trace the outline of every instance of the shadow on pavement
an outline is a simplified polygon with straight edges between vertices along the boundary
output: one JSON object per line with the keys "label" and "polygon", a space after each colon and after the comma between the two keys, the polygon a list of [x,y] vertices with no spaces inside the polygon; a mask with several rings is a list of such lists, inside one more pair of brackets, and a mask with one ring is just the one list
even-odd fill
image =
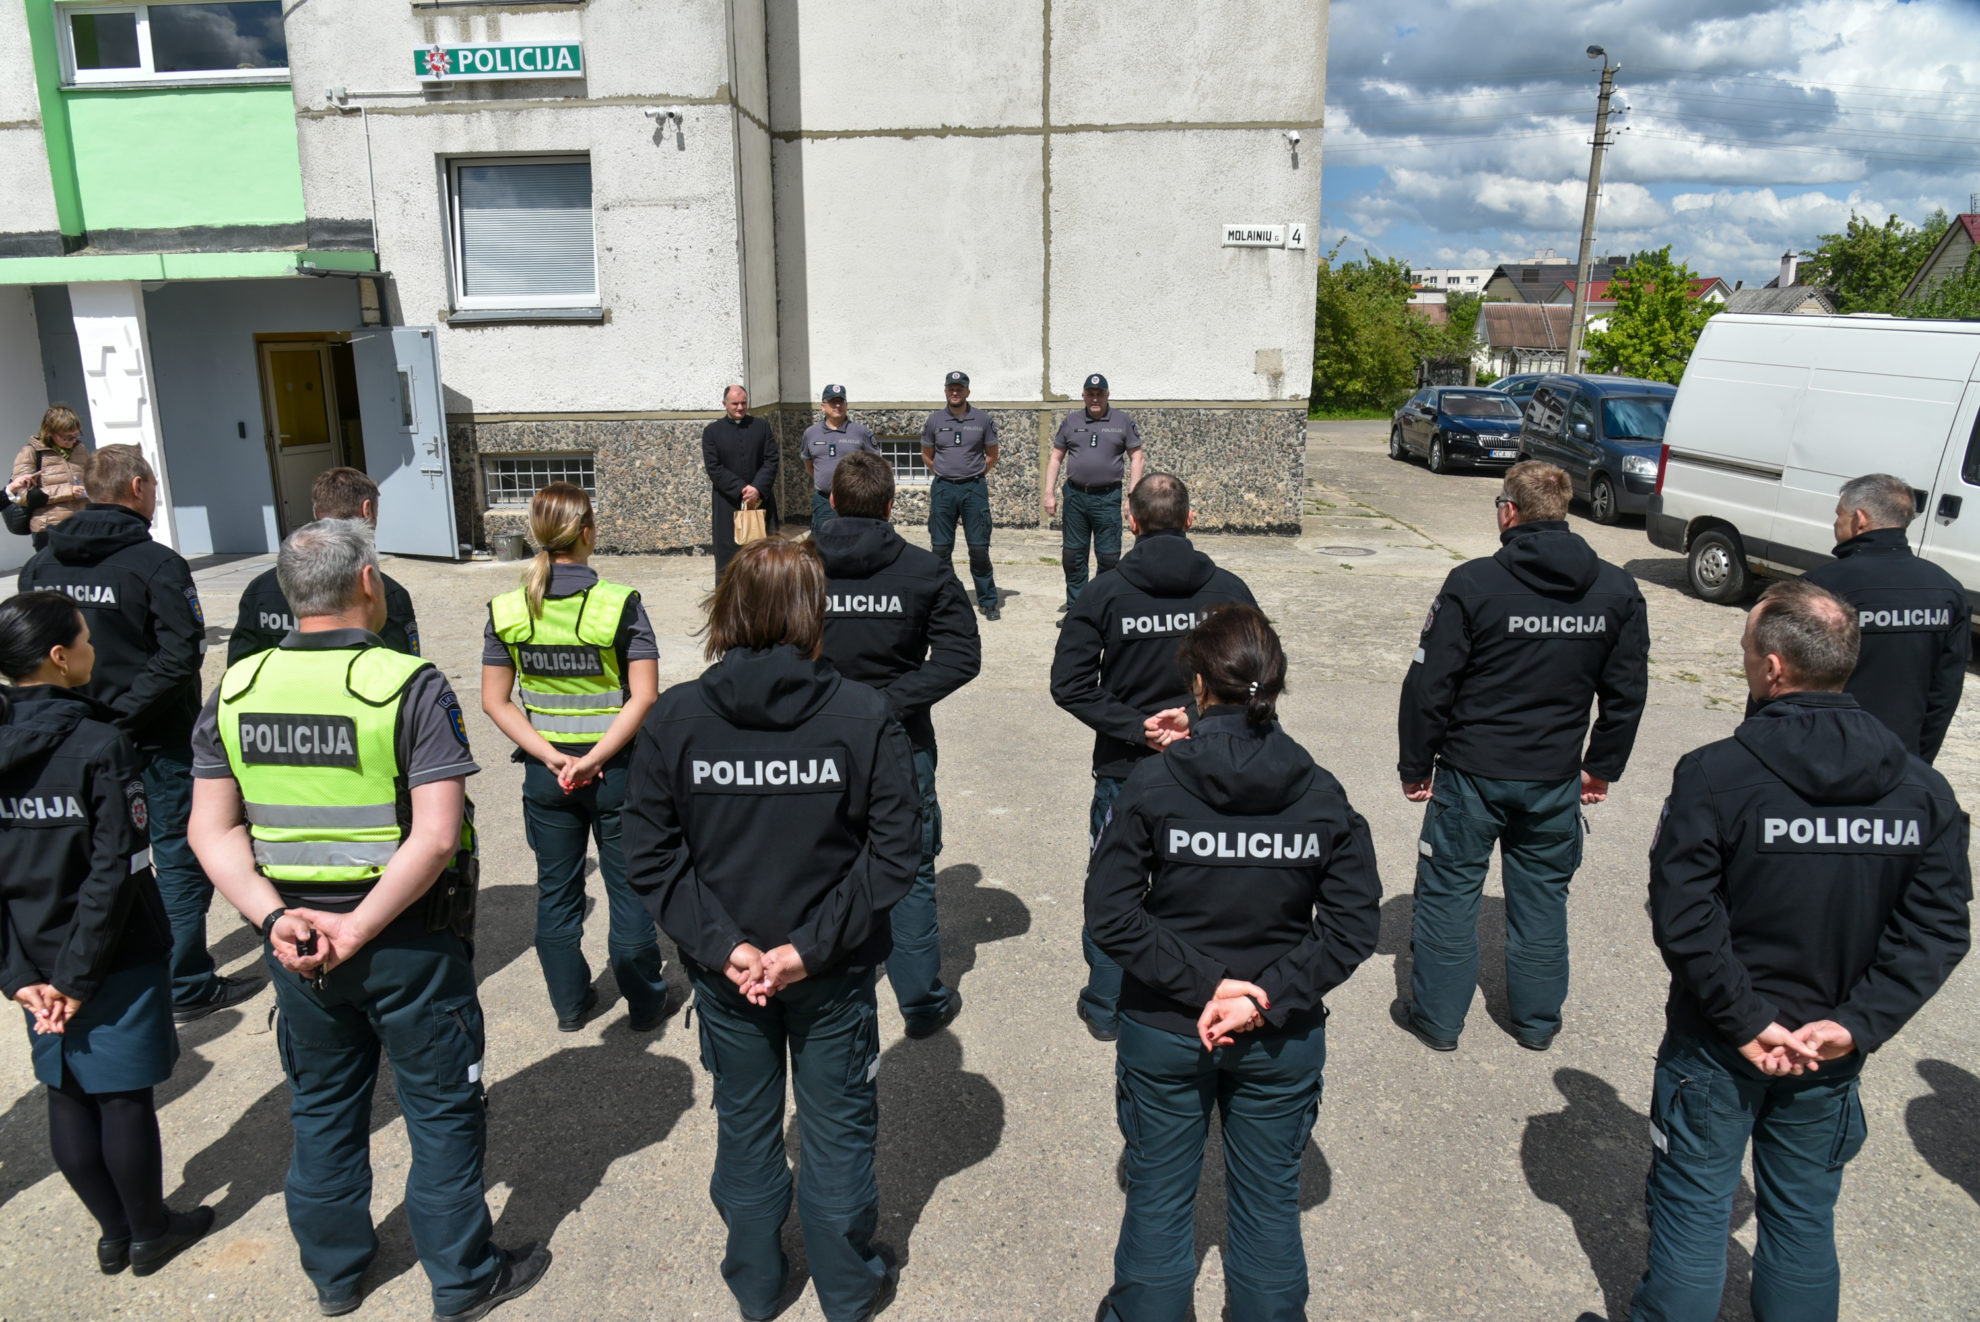
{"label": "shadow on pavement", "polygon": [[[1604,1296],[1607,1319],[1627,1318],[1630,1300],[1646,1260],[1648,1236],[1643,1207],[1645,1178],[1650,1157],[1649,1118],[1622,1101],[1611,1083],[1587,1072],[1563,1067],[1553,1077],[1567,1104],[1561,1111],[1530,1116],[1521,1141],[1521,1159],[1528,1184],[1538,1198],[1561,1208],[1568,1216]],[[1729,1262],[1721,1322],[1739,1322],[1747,1317],[1751,1262],[1745,1249],[1729,1237]],[[1751,1216],[1753,1203],[1751,1188],[1743,1179],[1733,1204],[1731,1227],[1737,1229]]]}
{"label": "shadow on pavement", "polygon": [[[695,1099],[693,1071],[683,1061],[645,1049],[679,1024],[677,1015],[659,1033],[638,1034],[621,1018],[605,1027],[599,1043],[556,1052],[493,1084],[488,1091],[488,1155],[483,1186],[508,1185],[508,1195],[494,1226],[494,1242],[505,1248],[552,1241],[559,1227],[601,1186],[614,1162],[665,1140]],[[367,1277],[370,1290],[418,1266],[402,1200],[378,1225],[380,1251]],[[624,1226],[621,1249],[635,1252],[636,1230]]]}
{"label": "shadow on pavement", "polygon": [[877,1239],[895,1249],[902,1264],[911,1261],[911,1240],[920,1220],[943,1181],[987,1159],[999,1148],[1006,1124],[1006,1106],[999,1090],[984,1075],[964,1070],[961,1042],[946,1030],[922,1041],[900,1040],[883,1054],[878,1079],[880,1130],[874,1166],[881,1193]]}
{"label": "shadow on pavement", "polygon": [[[48,1137],[46,1090],[36,1082],[0,1116],[0,1206],[56,1172]],[[182,1053],[172,1076],[153,1091],[156,1105],[161,1109],[196,1085],[210,1073],[213,1065],[195,1050],[243,1022],[245,1011],[228,1009],[177,1029]],[[266,1002],[251,1002],[249,1007],[262,1006],[264,1014]]]}
{"label": "shadow on pavement", "polygon": [[1931,1094],[1914,1098],[1906,1105],[1905,1122],[1916,1151],[1937,1174],[1961,1187],[1974,1200],[1980,1203],[1980,1147],[1974,1140],[1980,1129],[1980,1078],[1943,1060],[1928,1059],[1917,1062],[1916,1071],[1934,1090]]}
{"label": "shadow on pavement", "polygon": [[[1480,897],[1478,986],[1483,995],[1487,1015],[1502,1032],[1512,1035],[1504,969],[1505,911],[1503,896],[1487,893]],[[1376,954],[1394,957],[1395,999],[1408,1004],[1411,999],[1413,898],[1410,894],[1396,894],[1383,901]]]}
{"label": "shadow on pavement", "polygon": [[1032,920],[1028,906],[1016,895],[1006,890],[983,887],[982,869],[970,864],[960,864],[943,869],[936,876],[937,908],[941,939],[943,980],[948,986],[959,987],[963,977],[975,968],[978,946],[1028,933]]}

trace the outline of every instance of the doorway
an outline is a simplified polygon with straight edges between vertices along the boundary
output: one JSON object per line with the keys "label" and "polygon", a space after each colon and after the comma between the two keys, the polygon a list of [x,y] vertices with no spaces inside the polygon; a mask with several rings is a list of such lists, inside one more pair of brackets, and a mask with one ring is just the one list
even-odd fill
{"label": "doorway", "polygon": [[318,474],[335,466],[366,467],[354,356],[347,337],[257,337],[264,410],[266,441],[270,459],[279,532],[282,537],[313,518],[309,491]]}

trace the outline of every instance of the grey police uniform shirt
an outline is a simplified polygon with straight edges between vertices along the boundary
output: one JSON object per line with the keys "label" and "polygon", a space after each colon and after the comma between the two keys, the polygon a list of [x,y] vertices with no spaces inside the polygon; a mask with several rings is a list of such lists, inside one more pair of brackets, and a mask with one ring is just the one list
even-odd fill
{"label": "grey police uniform shirt", "polygon": [[821,494],[829,494],[833,474],[840,459],[851,453],[861,450],[878,454],[879,448],[871,431],[858,420],[849,418],[844,428],[833,428],[824,421],[815,422],[803,434],[800,444],[800,458],[813,465],[812,475],[816,490]]}
{"label": "grey police uniform shirt", "polygon": [[[659,660],[657,640],[641,600],[632,601],[631,622],[624,643],[623,661]],[[571,596],[597,583],[599,575],[587,565],[554,564],[546,595],[553,598]],[[482,663],[486,666],[514,667],[514,657],[497,635],[491,618],[484,624],[484,644]]]}
{"label": "grey police uniform shirt", "polygon": [[1123,458],[1128,452],[1142,448],[1142,440],[1132,416],[1123,410],[1113,408],[1097,420],[1082,409],[1063,418],[1054,437],[1053,448],[1065,452],[1064,477],[1085,487],[1105,486],[1123,480]]}
{"label": "grey police uniform shirt", "polygon": [[[409,789],[443,779],[476,774],[480,769],[471,754],[458,699],[444,675],[430,663],[415,674],[404,694],[396,738],[399,761]],[[219,691],[217,687],[204,704],[192,733],[192,777],[230,780],[234,774],[221,741],[218,724]],[[377,636],[359,629],[339,629],[303,635],[327,647],[353,646],[366,641],[382,646]]]}
{"label": "grey police uniform shirt", "polygon": [[985,450],[998,445],[996,424],[989,414],[972,406],[959,419],[945,408],[932,413],[924,424],[921,439],[922,445],[933,450],[932,472],[939,478],[970,479],[984,475],[986,468]]}

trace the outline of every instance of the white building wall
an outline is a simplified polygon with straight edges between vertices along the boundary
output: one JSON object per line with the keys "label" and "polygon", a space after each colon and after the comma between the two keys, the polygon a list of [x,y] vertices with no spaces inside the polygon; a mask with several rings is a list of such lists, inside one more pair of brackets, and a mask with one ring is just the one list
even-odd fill
{"label": "white building wall", "polygon": [[[36,84],[33,73],[24,4],[0,4],[0,57],[11,76],[0,80],[0,181],[4,181],[5,234],[51,236],[59,231]],[[4,255],[28,255],[9,251]],[[54,255],[38,252],[30,255]]]}
{"label": "white building wall", "polygon": [[[391,272],[403,323],[436,325],[450,413],[558,413],[718,409],[721,383],[747,372],[738,227],[728,0],[602,4],[555,10],[412,11],[400,0],[341,0],[336,6],[298,6],[288,17],[306,205],[311,221],[369,219],[364,130],[368,119],[381,266]],[[576,153],[590,155],[602,324],[445,325],[451,302],[445,160],[458,155]],[[442,93],[418,90],[412,51],[432,41],[574,40],[582,41],[586,78],[470,83]],[[327,105],[324,89],[341,85],[367,113],[341,113]],[[648,106],[681,110],[682,124],[660,128],[640,112]]]}

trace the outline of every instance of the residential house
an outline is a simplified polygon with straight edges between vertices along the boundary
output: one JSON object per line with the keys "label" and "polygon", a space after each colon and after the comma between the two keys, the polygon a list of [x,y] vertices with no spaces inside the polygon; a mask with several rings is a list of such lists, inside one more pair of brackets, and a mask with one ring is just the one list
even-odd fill
{"label": "residential house", "polygon": [[[1502,264],[1491,273],[1484,287],[1485,296],[1496,301],[1538,304],[1545,303],[1564,281],[1577,279],[1576,264],[1572,262],[1536,261]],[[1612,255],[1591,263],[1590,280],[1607,281],[1627,265],[1627,258]]]}
{"label": "residential house", "polygon": [[1783,253],[1780,273],[1764,285],[1751,288],[1736,288],[1726,300],[1726,311],[1733,312],[1780,315],[1833,315],[1837,310],[1835,291],[1831,288],[1806,284],[1799,281],[1798,276],[1801,259],[1795,252]]}
{"label": "residential house", "polygon": [[1963,269],[1967,260],[1980,246],[1980,214],[1966,213],[1956,217],[1903,291],[1902,298],[1908,300],[1919,297]]}
{"label": "residential house", "polygon": [[[1583,310],[1584,324],[1589,332],[1605,330],[1615,306],[1614,279],[1591,279]],[[1695,277],[1690,282],[1689,298],[1706,302],[1724,304],[1733,291],[1722,279],[1715,277]],[[1570,279],[1563,282],[1547,299],[1547,303],[1572,307],[1576,282]]]}
{"label": "residential house", "polygon": [[1567,352],[1572,313],[1571,307],[1536,303],[1510,303],[1486,302],[1480,309],[1480,344],[1475,361],[1479,371],[1501,377],[1517,373],[1567,370]]}

